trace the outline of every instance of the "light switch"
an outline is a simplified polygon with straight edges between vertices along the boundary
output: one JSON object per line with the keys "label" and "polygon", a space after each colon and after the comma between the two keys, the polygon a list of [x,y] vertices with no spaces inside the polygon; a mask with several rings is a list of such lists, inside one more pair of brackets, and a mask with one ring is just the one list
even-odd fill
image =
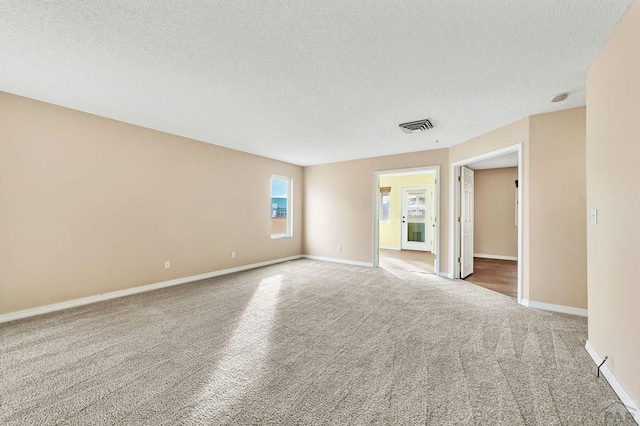
{"label": "light switch", "polygon": [[590,223],[595,224],[599,223],[598,222],[598,210],[596,209],[592,209],[590,212]]}

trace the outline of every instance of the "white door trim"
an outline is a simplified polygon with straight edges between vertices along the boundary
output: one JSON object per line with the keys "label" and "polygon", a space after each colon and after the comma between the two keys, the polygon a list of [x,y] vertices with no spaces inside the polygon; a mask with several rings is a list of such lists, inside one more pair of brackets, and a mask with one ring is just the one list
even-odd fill
{"label": "white door trim", "polygon": [[465,166],[460,166],[460,174],[461,178],[460,187],[461,195],[460,199],[461,203],[460,212],[460,219],[461,233],[460,244],[461,244],[459,257],[461,270],[460,277],[465,278],[473,273],[474,269],[474,260],[473,256],[474,246],[474,228],[475,206],[474,196],[475,190],[475,171]]}
{"label": "white door trim", "polygon": [[460,188],[456,181],[460,171],[460,167],[480,161],[500,156],[506,154],[514,152],[518,153],[518,216],[518,253],[517,276],[517,302],[522,305],[523,267],[523,261],[529,261],[523,258],[524,206],[523,188],[526,182],[524,182],[523,163],[523,144],[519,143],[514,145],[506,147],[455,162],[450,164],[450,220],[451,228],[449,237],[450,243],[450,251],[449,255],[452,274],[454,278],[460,278],[460,265],[457,263],[456,258],[460,249],[460,228],[456,218],[460,212]]}
{"label": "white door trim", "polygon": [[435,166],[427,166],[410,168],[375,171],[373,174],[373,198],[374,202],[373,211],[373,234],[372,263],[374,267],[379,266],[379,213],[380,201],[379,180],[380,176],[388,174],[399,174],[404,173],[408,174],[431,173],[435,173],[435,183],[434,187],[435,195],[435,203],[433,209],[435,220],[435,226],[434,231],[435,243],[433,248],[434,260],[434,274],[440,275],[440,244],[441,236],[440,229],[440,224],[442,220],[440,205],[440,165]]}

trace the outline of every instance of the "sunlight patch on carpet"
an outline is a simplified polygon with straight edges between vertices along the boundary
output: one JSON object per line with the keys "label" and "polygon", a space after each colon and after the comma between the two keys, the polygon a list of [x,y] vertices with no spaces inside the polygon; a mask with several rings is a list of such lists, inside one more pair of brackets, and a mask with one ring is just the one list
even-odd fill
{"label": "sunlight patch on carpet", "polygon": [[199,402],[191,414],[191,419],[198,421],[204,421],[220,415],[240,399],[261,378],[264,364],[268,353],[269,337],[272,328],[282,281],[282,275],[275,275],[270,277],[262,279],[251,299],[247,305],[215,371],[206,387],[202,391]]}

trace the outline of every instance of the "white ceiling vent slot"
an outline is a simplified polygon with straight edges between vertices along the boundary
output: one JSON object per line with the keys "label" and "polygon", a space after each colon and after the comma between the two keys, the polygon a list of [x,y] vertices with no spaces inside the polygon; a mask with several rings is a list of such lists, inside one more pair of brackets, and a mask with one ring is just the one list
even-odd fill
{"label": "white ceiling vent slot", "polygon": [[425,131],[433,128],[434,126],[429,118],[421,120],[410,122],[399,124],[399,128],[406,133],[412,133]]}

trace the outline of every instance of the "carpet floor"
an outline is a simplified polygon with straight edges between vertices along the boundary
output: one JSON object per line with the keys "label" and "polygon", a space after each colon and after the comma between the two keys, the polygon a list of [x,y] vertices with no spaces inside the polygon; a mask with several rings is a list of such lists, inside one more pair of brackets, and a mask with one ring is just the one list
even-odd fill
{"label": "carpet floor", "polygon": [[394,275],[382,269],[300,260],[85,306],[0,325],[0,425],[88,425],[261,424],[536,425],[631,425],[636,424],[603,378],[597,379],[595,366],[584,349],[587,327],[585,318],[536,310],[517,305],[513,299],[465,282],[409,272]]}

